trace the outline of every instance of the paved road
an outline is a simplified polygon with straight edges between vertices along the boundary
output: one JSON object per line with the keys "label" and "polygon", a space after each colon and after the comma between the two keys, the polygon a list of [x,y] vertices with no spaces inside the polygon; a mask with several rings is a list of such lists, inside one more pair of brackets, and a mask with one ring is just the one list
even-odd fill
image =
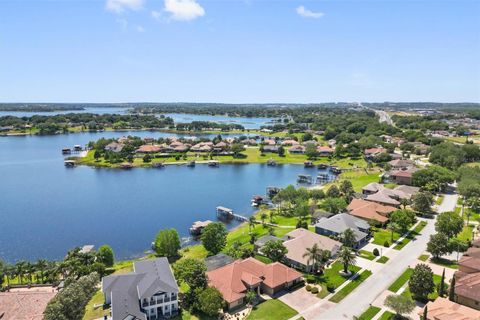
{"label": "paved road", "polygon": [[373,109],[373,108],[366,107],[360,103],[358,103],[358,106],[374,111],[379,117],[379,121],[380,123],[384,122],[388,124],[393,126],[394,125],[393,121],[388,113],[382,110]]}
{"label": "paved road", "polygon": [[[322,320],[329,319],[335,320],[342,319],[353,319],[354,316],[358,316],[364,312],[374,300],[396,280],[410,264],[414,263],[418,257],[425,249],[430,236],[435,232],[434,227],[434,220],[428,220],[428,223],[419,236],[406,246],[392,259],[385,264],[381,269],[376,271],[355,290],[333,308],[323,312],[319,308],[319,313],[313,318]],[[438,207],[438,212],[452,211],[455,208],[458,196],[454,194],[445,195],[443,203]]]}

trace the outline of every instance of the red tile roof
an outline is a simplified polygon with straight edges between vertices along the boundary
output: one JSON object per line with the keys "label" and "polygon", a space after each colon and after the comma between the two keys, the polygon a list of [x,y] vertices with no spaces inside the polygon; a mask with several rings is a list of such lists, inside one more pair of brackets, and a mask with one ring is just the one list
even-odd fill
{"label": "red tile roof", "polygon": [[[445,298],[439,297],[433,302],[428,302],[427,307],[428,311],[427,316],[428,320],[480,320],[480,311],[467,307],[451,301]],[[423,308],[418,314],[421,316],[423,315]]]}
{"label": "red tile roof", "polygon": [[244,260],[238,260],[221,268],[213,270],[207,273],[208,280],[210,285],[215,287],[222,293],[224,300],[230,303],[238,300],[244,297],[249,287],[257,285],[263,282],[267,287],[274,288],[300,278],[302,274],[291,268],[277,262],[267,265],[253,258],[249,258]]}
{"label": "red tile roof", "polygon": [[347,208],[350,214],[361,218],[369,220],[374,220],[383,223],[388,220],[388,215],[393,211],[397,210],[395,207],[382,205],[375,202],[368,201],[361,199],[353,199]]}
{"label": "red tile roof", "polygon": [[50,287],[41,287],[43,288],[18,289],[23,291],[5,292],[0,293],[0,318],[7,320],[39,320],[43,319],[43,313],[49,301],[56,295],[57,291]]}

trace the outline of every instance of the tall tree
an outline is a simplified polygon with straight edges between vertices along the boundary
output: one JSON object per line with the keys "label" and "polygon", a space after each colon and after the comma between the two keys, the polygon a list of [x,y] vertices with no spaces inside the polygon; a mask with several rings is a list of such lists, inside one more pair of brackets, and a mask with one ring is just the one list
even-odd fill
{"label": "tall tree", "polygon": [[104,264],[107,267],[112,267],[114,263],[114,253],[112,248],[108,245],[103,245],[98,249],[97,254],[97,261]]}
{"label": "tall tree", "polygon": [[439,285],[438,293],[440,297],[443,297],[445,289],[445,269],[444,267],[442,274],[441,281]]}
{"label": "tall tree", "polygon": [[350,248],[353,248],[356,242],[356,238],[355,233],[351,228],[347,228],[342,234],[342,241],[344,245]]}
{"label": "tall tree", "polygon": [[354,253],[347,247],[343,246],[338,255],[339,260],[343,265],[343,269],[344,273],[348,273],[348,267],[351,265],[355,265],[356,263],[356,257]]}
{"label": "tall tree", "polygon": [[262,248],[262,253],[266,256],[273,261],[280,261],[284,258],[288,251],[288,249],[284,246],[282,241],[280,240],[268,240]]}
{"label": "tall tree", "polygon": [[206,250],[213,254],[217,254],[225,247],[227,238],[227,232],[225,227],[223,223],[218,222],[214,222],[205,227],[201,237],[202,243]]}
{"label": "tall tree", "polygon": [[200,288],[201,289],[206,288],[207,284],[207,278],[206,274],[207,268],[203,261],[191,258],[186,258],[178,261],[173,265],[173,269],[176,279],[181,282],[187,284],[190,289],[193,290]]}
{"label": "tall tree", "polygon": [[448,239],[446,235],[442,233],[436,233],[438,234],[430,235],[430,239],[428,243],[427,244],[427,252],[431,253],[434,258],[437,259],[441,256],[451,252]]}
{"label": "tall tree", "polygon": [[450,282],[449,295],[449,300],[453,302],[455,302],[455,277],[452,277],[451,284]]}
{"label": "tall tree", "polygon": [[447,237],[449,239],[455,236],[462,231],[463,227],[463,219],[457,213],[453,212],[444,212],[438,215],[435,225],[436,231],[445,234]]}
{"label": "tall tree", "polygon": [[223,306],[224,301],[221,293],[214,287],[208,287],[200,292],[197,296],[197,300],[196,307],[201,311],[207,315],[211,317],[217,316]]}
{"label": "tall tree", "polygon": [[390,295],[386,297],[385,302],[384,304],[396,312],[396,318],[401,319],[403,318],[402,315],[411,313],[415,307],[415,303],[408,297],[407,297],[400,295]]}
{"label": "tall tree", "polygon": [[303,255],[304,258],[307,258],[307,266],[312,266],[312,271],[315,272],[321,268],[322,268],[325,262],[327,262],[330,256],[330,252],[325,250],[323,250],[316,244],[315,244],[311,247],[306,249],[305,253]]}
{"label": "tall tree", "polygon": [[423,300],[427,300],[428,294],[434,292],[435,285],[433,278],[433,273],[431,269],[428,265],[424,264],[418,264],[414,269],[409,281],[409,287],[412,294],[416,297]]}
{"label": "tall tree", "polygon": [[165,229],[160,231],[156,236],[153,246],[154,250],[158,256],[164,256],[168,258],[178,257],[178,251],[181,247],[180,239],[177,230],[173,229]]}
{"label": "tall tree", "polygon": [[416,211],[422,213],[431,213],[432,210],[431,207],[433,204],[433,196],[428,192],[419,192],[413,196],[413,203],[412,208]]}

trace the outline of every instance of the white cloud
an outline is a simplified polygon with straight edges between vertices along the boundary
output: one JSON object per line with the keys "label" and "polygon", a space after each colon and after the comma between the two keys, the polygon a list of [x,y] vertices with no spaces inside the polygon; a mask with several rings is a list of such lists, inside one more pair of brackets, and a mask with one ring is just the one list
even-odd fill
{"label": "white cloud", "polygon": [[117,13],[121,13],[127,10],[138,10],[142,8],[144,4],[145,0],[107,0],[106,5],[106,9],[113,12]]}
{"label": "white cloud", "polygon": [[324,16],[324,13],[322,12],[315,12],[305,8],[304,6],[300,6],[296,8],[297,15],[298,14],[303,17],[308,18],[320,18]]}
{"label": "white cloud", "polygon": [[193,20],[197,18],[201,17],[205,15],[205,11],[203,7],[198,3],[194,0],[164,0],[164,10],[170,14],[170,18],[174,20],[185,21]]}
{"label": "white cloud", "polygon": [[158,11],[151,11],[151,15],[154,19],[158,20],[162,17],[162,13]]}

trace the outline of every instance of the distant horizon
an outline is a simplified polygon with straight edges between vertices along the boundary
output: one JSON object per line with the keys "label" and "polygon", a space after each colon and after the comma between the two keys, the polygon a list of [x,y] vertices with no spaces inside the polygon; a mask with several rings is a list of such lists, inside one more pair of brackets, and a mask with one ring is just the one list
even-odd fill
{"label": "distant horizon", "polygon": [[103,102],[64,102],[60,101],[52,102],[26,102],[22,101],[18,102],[0,102],[0,104],[93,104],[91,105],[98,104],[212,104],[235,105],[279,105],[283,104],[288,105],[292,105],[296,104],[301,105],[328,104],[339,104],[346,103],[344,104],[367,103],[377,103],[410,104],[426,104],[430,103],[435,104],[480,104],[480,101],[477,102],[473,101],[455,101],[451,102],[437,101],[333,101],[311,102],[237,102],[224,102],[202,101],[198,102],[186,101],[169,101],[165,102],[157,101],[141,101],[119,102],[113,102],[109,101]]}

